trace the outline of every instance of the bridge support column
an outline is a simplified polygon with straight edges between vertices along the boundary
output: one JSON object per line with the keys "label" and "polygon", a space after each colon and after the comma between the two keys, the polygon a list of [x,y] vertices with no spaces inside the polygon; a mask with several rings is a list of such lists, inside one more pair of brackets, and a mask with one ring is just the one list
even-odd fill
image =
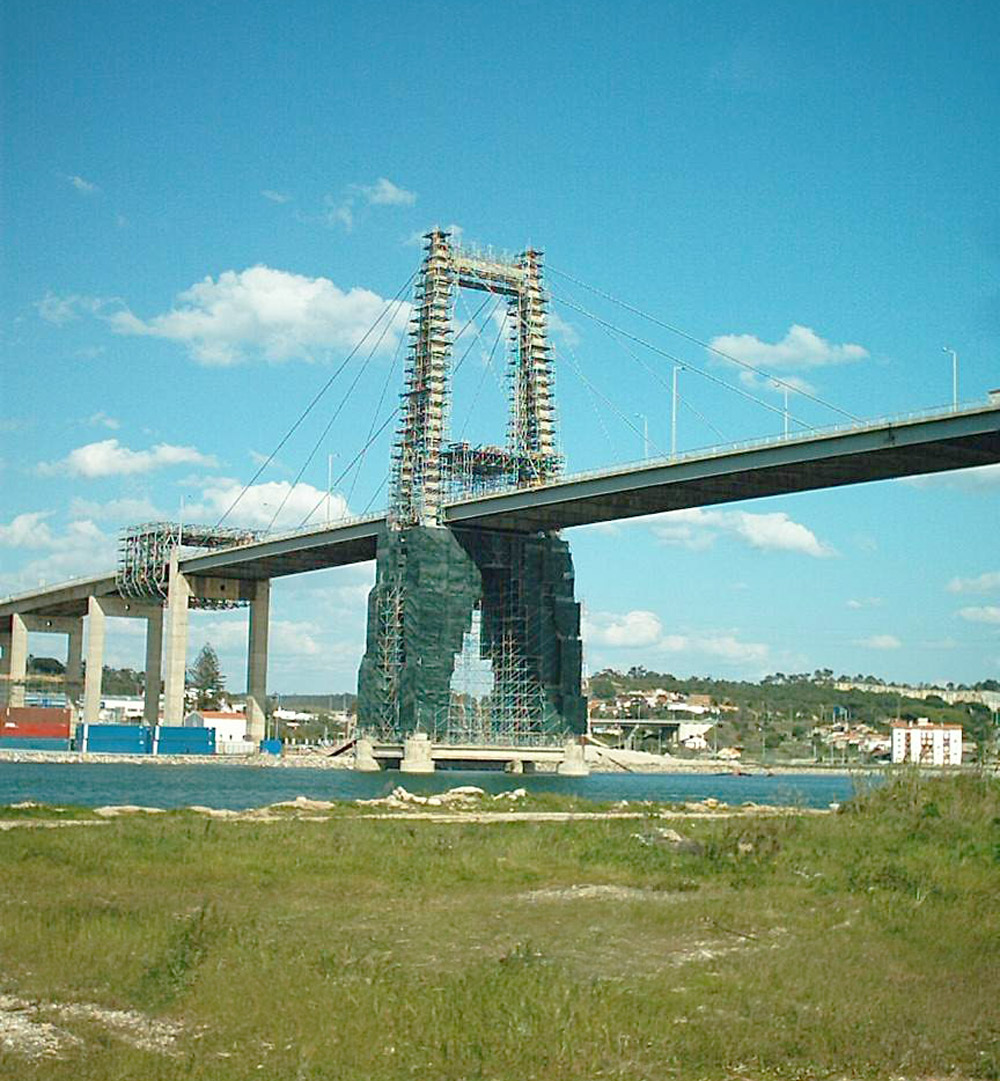
{"label": "bridge support column", "polygon": [[185,683],[189,604],[192,593],[191,585],[187,577],[179,569],[177,553],[175,549],[170,561],[167,604],[168,614],[166,637],[166,660],[164,676],[164,725],[179,725],[183,723],[185,700]]}
{"label": "bridge support column", "polygon": [[102,684],[106,613],[100,599],[95,596],[88,597],[86,666],[84,681],[83,708],[83,723],[88,724],[98,723],[99,717]]}
{"label": "bridge support column", "polygon": [[248,737],[257,748],[265,736],[265,724],[269,615],[270,580],[261,580],[254,583],[253,595],[250,602],[246,706]]}
{"label": "bridge support column", "polygon": [[12,623],[10,639],[8,673],[9,677],[8,704],[17,707],[25,705],[25,680],[27,672],[28,642],[28,630],[24,617],[16,613],[12,617]]}
{"label": "bridge support column", "polygon": [[67,632],[68,636],[67,658],[65,676],[67,701],[78,699],[81,692],[83,680],[83,664],[84,624],[83,617],[72,618],[72,624]]}
{"label": "bridge support column", "polygon": [[432,742],[426,733],[416,732],[406,738],[404,742],[404,753],[399,768],[401,773],[418,774],[429,774],[435,772],[435,766],[432,755]]}
{"label": "bridge support column", "polygon": [[146,726],[155,727],[159,719],[159,708],[162,660],[163,622],[163,608],[157,605],[146,617],[145,695],[143,719]]}

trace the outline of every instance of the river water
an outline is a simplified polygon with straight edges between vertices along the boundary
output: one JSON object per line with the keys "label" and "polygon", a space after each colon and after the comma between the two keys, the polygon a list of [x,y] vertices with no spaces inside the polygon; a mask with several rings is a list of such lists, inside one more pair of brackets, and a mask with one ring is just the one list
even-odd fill
{"label": "river water", "polygon": [[346,800],[384,796],[400,783],[410,791],[428,796],[458,785],[476,785],[492,793],[523,787],[534,793],[556,793],[596,800],[649,800],[667,802],[697,801],[710,797],[735,805],[750,801],[765,804],[822,807],[849,799],[855,789],[854,777],[841,774],[813,773],[739,776],[694,773],[680,774],[594,774],[583,779],[550,774],[509,776],[501,772],[443,771],[427,776],[399,774],[396,770],[373,774],[318,768],[265,768],[239,764],[72,763],[0,762],[0,806],[28,800],[49,804],[93,807],[112,804],[135,804],[169,809],[194,805],[240,810],[304,796],[315,799]]}

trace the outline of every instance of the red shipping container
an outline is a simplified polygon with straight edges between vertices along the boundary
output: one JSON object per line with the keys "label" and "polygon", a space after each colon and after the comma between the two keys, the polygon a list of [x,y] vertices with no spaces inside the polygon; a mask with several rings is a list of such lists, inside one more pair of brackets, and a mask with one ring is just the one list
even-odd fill
{"label": "red shipping container", "polygon": [[69,710],[37,707],[0,707],[0,738],[47,738],[70,739],[71,714]]}

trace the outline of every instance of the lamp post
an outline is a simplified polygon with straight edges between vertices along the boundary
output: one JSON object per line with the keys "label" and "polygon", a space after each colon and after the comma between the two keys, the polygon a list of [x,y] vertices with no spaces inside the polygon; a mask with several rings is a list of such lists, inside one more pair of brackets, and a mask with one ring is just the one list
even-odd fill
{"label": "lamp post", "polygon": [[642,421],[643,445],[643,455],[644,459],[649,459],[649,453],[648,418],[646,415],[637,413],[636,417]]}
{"label": "lamp post", "polygon": [[948,346],[944,346],[942,351],[951,355],[952,359],[952,401],[953,409],[957,411],[958,405],[958,362],[957,351]]}

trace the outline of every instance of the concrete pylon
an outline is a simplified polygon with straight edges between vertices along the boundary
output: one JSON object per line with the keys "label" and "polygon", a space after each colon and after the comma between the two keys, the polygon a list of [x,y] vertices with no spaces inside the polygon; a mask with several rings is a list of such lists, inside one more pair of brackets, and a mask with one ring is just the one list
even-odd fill
{"label": "concrete pylon", "polygon": [[265,737],[265,721],[268,647],[270,580],[261,580],[254,583],[253,595],[250,601],[246,709],[248,737],[256,748]]}
{"label": "concrete pylon", "polygon": [[372,740],[360,737],[355,744],[354,770],[360,772],[377,772],[381,770],[381,766],[374,757]]}
{"label": "concrete pylon", "polygon": [[6,682],[6,704],[16,707],[25,705],[25,679],[27,671],[28,641],[28,631],[24,618],[16,613],[11,616],[12,622],[10,634],[5,639],[4,673],[8,678]]}
{"label": "concrete pylon", "polygon": [[163,622],[163,607],[157,606],[146,615],[145,689],[143,719],[147,726],[154,727],[158,724],[162,662]]}
{"label": "concrete pylon", "polygon": [[67,700],[71,700],[80,694],[83,678],[83,666],[84,622],[83,617],[72,619],[72,624],[67,633],[68,637],[67,657],[65,674]]}
{"label": "concrete pylon", "polygon": [[165,636],[164,707],[164,725],[180,725],[183,721],[185,700],[184,696],[185,684],[189,605],[192,591],[188,578],[179,570],[178,553],[176,548],[170,558],[167,605],[168,617]]}
{"label": "concrete pylon", "polygon": [[564,776],[589,776],[590,772],[589,765],[585,762],[584,745],[576,741],[569,741],[564,744],[564,758],[557,768],[557,774]]}
{"label": "concrete pylon", "polygon": [[400,772],[412,774],[429,774],[435,772],[435,766],[432,755],[432,744],[428,734],[421,732],[416,732],[407,737],[404,742],[404,753],[400,765]]}
{"label": "concrete pylon", "polygon": [[99,598],[91,595],[88,599],[86,664],[84,688],[83,720],[85,724],[93,724],[98,722],[99,718],[102,684],[106,613]]}

